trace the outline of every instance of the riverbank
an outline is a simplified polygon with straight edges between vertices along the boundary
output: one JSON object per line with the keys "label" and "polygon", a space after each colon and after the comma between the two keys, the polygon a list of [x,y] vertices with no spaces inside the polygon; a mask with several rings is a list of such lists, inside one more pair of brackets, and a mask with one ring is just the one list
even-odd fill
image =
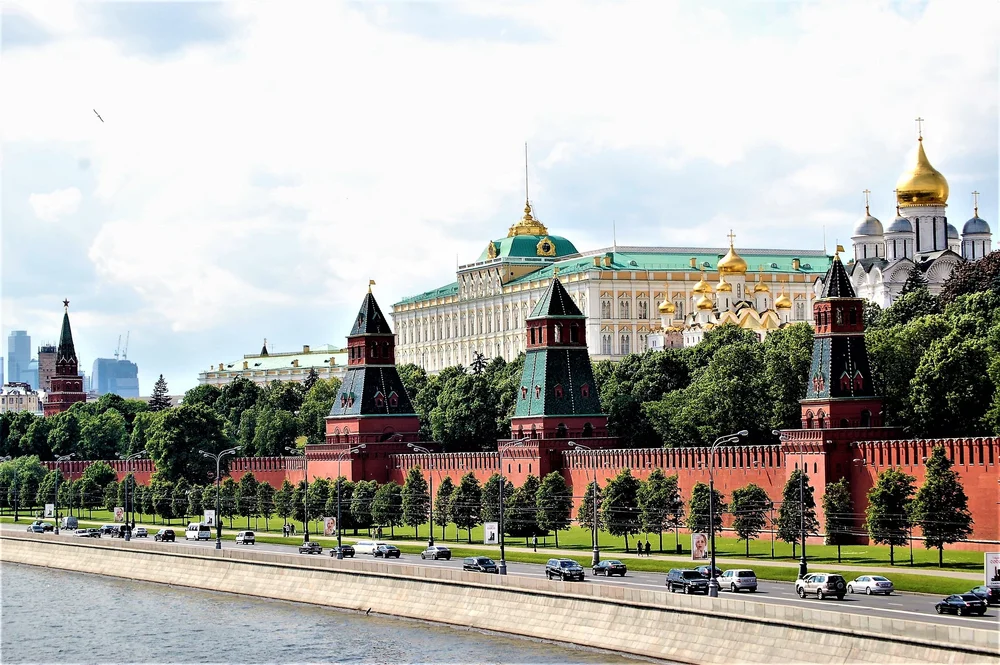
{"label": "riverbank", "polygon": [[80,542],[4,531],[0,536],[2,560],[150,581],[395,615],[688,663],[774,662],[776,658],[794,662],[823,662],[1000,663],[996,631],[835,612],[804,606],[769,605],[748,600],[698,597],[596,584],[577,584],[514,576],[503,577],[421,566],[399,566],[376,562],[310,558],[247,550],[217,550],[180,545],[167,551],[153,543],[126,543],[116,540]]}

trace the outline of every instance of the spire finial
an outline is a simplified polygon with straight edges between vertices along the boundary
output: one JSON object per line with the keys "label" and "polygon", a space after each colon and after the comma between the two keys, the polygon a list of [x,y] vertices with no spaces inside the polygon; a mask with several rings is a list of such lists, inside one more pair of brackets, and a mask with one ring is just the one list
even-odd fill
{"label": "spire finial", "polygon": [[894,189],[893,192],[897,202],[896,205],[896,210],[897,218],[901,216],[900,206],[898,200],[898,189]]}
{"label": "spire finial", "polygon": [[375,281],[371,279],[369,281],[368,292],[369,294],[372,293],[371,287],[375,285],[376,285]]}
{"label": "spire finial", "polygon": [[730,248],[733,249],[734,247],[734,240],[735,236],[731,228],[730,232],[727,237],[729,238],[730,242]]}
{"label": "spire finial", "polygon": [[868,188],[863,191],[865,198],[866,215],[870,217],[870,201],[869,196],[871,192]]}
{"label": "spire finial", "polygon": [[978,197],[980,193],[977,191],[973,191],[972,193],[974,200],[974,217],[978,217]]}
{"label": "spire finial", "polygon": [[63,303],[64,305],[64,310],[68,312],[69,301],[68,299],[64,299]]}
{"label": "spire finial", "polygon": [[922,124],[925,120],[921,117],[914,119],[917,124],[918,132],[918,141],[922,141]]}
{"label": "spire finial", "polygon": [[528,205],[529,197],[528,174],[528,152],[527,141],[524,145],[525,149],[525,188],[526,206]]}

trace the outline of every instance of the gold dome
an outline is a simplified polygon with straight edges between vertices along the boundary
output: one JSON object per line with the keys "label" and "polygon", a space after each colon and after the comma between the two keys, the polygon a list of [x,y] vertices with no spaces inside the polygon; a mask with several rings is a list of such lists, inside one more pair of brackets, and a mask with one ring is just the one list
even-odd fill
{"label": "gold dome", "polygon": [[701,294],[712,293],[712,288],[707,282],[703,271],[700,281],[693,287],[693,292],[697,294]]}
{"label": "gold dome", "polygon": [[786,294],[782,293],[775,300],[774,304],[775,308],[780,309],[790,309],[792,306],[792,301]]}
{"label": "gold dome", "polygon": [[935,205],[946,205],[949,193],[949,187],[946,178],[930,164],[924,150],[921,136],[918,140],[918,146],[916,163],[912,169],[902,174],[896,184],[897,201],[900,206]]}
{"label": "gold dome", "polygon": [[712,300],[706,296],[703,295],[696,303],[696,307],[700,310],[712,310],[714,307]]}
{"label": "gold dome", "polygon": [[662,314],[670,314],[675,313],[676,309],[675,305],[665,298],[658,306],[658,311]]}
{"label": "gold dome", "polygon": [[539,221],[533,218],[530,203],[526,200],[523,218],[510,227],[508,237],[513,237],[521,235],[547,236],[548,232],[545,226]]}
{"label": "gold dome", "polygon": [[729,235],[730,241],[730,247],[728,253],[717,263],[717,268],[721,274],[734,274],[745,275],[747,271],[747,262],[735,252],[733,244],[734,235],[731,230]]}
{"label": "gold dome", "polygon": [[717,292],[732,292],[732,286],[725,281],[724,276],[720,273],[720,280],[715,288]]}
{"label": "gold dome", "polygon": [[753,288],[753,293],[769,292],[769,288],[766,283],[762,282],[757,282]]}

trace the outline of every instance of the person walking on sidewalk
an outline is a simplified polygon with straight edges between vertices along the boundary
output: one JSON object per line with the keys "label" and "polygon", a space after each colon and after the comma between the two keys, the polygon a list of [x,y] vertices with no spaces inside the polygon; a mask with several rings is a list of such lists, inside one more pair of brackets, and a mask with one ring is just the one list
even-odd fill
{"label": "person walking on sidewalk", "polygon": [[645,553],[647,557],[651,557],[651,548],[650,544],[648,540],[646,540],[645,545]]}

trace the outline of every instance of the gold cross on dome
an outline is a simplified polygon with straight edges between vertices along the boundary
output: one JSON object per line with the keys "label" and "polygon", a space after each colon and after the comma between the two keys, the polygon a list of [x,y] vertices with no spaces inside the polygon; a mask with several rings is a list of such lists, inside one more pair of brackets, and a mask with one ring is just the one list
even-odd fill
{"label": "gold cross on dome", "polygon": [[918,140],[922,139],[922,122],[926,121],[921,117],[919,117],[915,119],[915,122],[917,122],[918,128]]}
{"label": "gold cross on dome", "polygon": [[733,245],[735,236],[732,230],[730,228],[730,232],[727,237],[730,239],[730,244],[732,248]]}
{"label": "gold cross on dome", "polygon": [[866,207],[866,214],[870,214],[869,206],[870,202],[869,200],[869,196],[871,192],[868,188],[862,191],[865,195]]}

